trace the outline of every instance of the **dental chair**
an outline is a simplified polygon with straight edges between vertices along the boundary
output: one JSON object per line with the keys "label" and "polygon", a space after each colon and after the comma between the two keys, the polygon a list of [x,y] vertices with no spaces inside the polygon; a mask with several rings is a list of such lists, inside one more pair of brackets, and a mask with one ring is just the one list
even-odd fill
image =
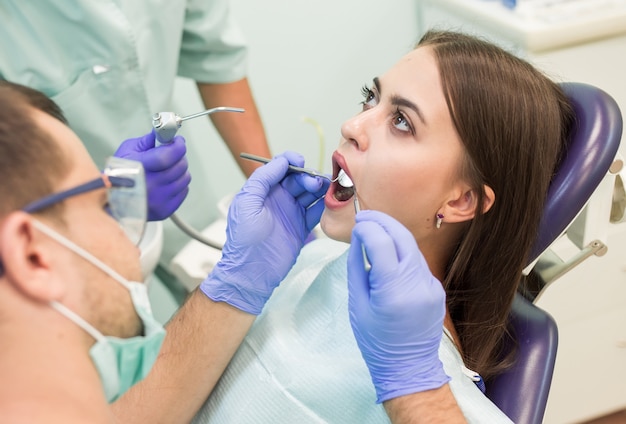
{"label": "dental chair", "polygon": [[[534,267],[535,286],[517,294],[512,307],[510,324],[515,342],[511,342],[509,349],[517,348],[516,362],[511,368],[487,382],[486,395],[517,424],[537,424],[542,422],[552,379],[558,342],[557,324],[549,314],[532,303],[538,294],[551,282],[591,255],[600,255],[607,250],[601,240],[595,240],[582,247],[580,254],[568,262],[554,261],[549,251],[550,245],[565,233],[580,216],[585,214],[586,207],[591,205],[590,200],[600,185],[621,168],[622,162],[615,160],[620,142],[622,131],[622,117],[617,104],[611,96],[596,87],[580,83],[562,83],[562,87],[572,102],[576,116],[576,122],[565,154],[550,186],[537,238],[531,253],[531,260],[525,272]],[[549,258],[546,264],[542,264],[543,255]],[[606,216],[607,226],[610,219]]]}

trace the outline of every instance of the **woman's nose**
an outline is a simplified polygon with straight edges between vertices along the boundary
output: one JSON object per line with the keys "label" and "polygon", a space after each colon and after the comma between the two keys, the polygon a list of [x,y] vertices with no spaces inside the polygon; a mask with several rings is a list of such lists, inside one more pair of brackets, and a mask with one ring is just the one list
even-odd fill
{"label": "woman's nose", "polygon": [[368,136],[371,125],[372,119],[374,115],[373,110],[368,110],[360,113],[345,121],[341,127],[341,135],[346,141],[354,144],[360,150],[366,150],[369,146],[369,136]]}

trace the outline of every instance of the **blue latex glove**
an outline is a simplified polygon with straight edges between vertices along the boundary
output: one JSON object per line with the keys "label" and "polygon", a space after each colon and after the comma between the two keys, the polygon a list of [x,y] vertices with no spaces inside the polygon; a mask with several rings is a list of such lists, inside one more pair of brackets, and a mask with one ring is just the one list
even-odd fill
{"label": "blue latex glove", "polygon": [[[368,367],[377,393],[377,403],[404,395],[439,388],[451,379],[445,374],[438,352],[443,330],[443,321],[445,313],[445,292],[441,284],[432,274],[411,233],[395,219],[381,212],[368,210],[357,213],[348,259],[348,276],[350,320],[357,343]],[[365,271],[361,243],[364,245],[372,267],[369,273]]]}
{"label": "blue latex glove", "polygon": [[138,161],[142,163],[145,171],[148,200],[148,220],[155,221],[166,219],[177,210],[188,194],[191,178],[188,168],[185,139],[181,136],[175,136],[171,143],[155,147],[155,135],[153,131],[141,137],[128,139],[124,141],[116,151],[114,156]]}
{"label": "blue latex glove", "polygon": [[223,301],[251,314],[259,314],[273,291],[284,278],[292,267],[309,233],[319,221],[324,208],[323,197],[329,185],[328,180],[297,173],[288,173],[288,165],[304,166],[304,159],[296,153],[287,152],[254,171],[239,193],[234,198],[229,209],[227,220],[227,239],[222,252],[222,257],[209,276],[200,285],[201,291],[215,301]]}

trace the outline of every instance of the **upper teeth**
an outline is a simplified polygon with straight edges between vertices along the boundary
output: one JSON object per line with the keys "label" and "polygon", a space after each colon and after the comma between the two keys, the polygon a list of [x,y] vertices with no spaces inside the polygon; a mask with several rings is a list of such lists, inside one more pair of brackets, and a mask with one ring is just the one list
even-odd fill
{"label": "upper teeth", "polygon": [[338,183],[343,187],[350,188],[348,187],[353,187],[353,183],[349,176],[347,175],[343,169],[341,169],[338,174]]}

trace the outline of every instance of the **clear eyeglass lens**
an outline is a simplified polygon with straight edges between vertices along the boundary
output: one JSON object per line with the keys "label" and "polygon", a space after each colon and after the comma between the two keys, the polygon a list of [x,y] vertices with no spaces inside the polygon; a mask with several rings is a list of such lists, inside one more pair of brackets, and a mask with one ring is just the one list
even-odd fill
{"label": "clear eyeglass lens", "polygon": [[[147,196],[145,180],[145,176],[142,164],[139,162],[120,158],[112,157],[107,161],[104,173],[110,177],[116,177],[111,179],[114,184],[108,191],[109,212],[118,222],[131,241],[136,244],[140,242],[144,232],[147,220]],[[115,184],[115,180],[121,184]]]}

